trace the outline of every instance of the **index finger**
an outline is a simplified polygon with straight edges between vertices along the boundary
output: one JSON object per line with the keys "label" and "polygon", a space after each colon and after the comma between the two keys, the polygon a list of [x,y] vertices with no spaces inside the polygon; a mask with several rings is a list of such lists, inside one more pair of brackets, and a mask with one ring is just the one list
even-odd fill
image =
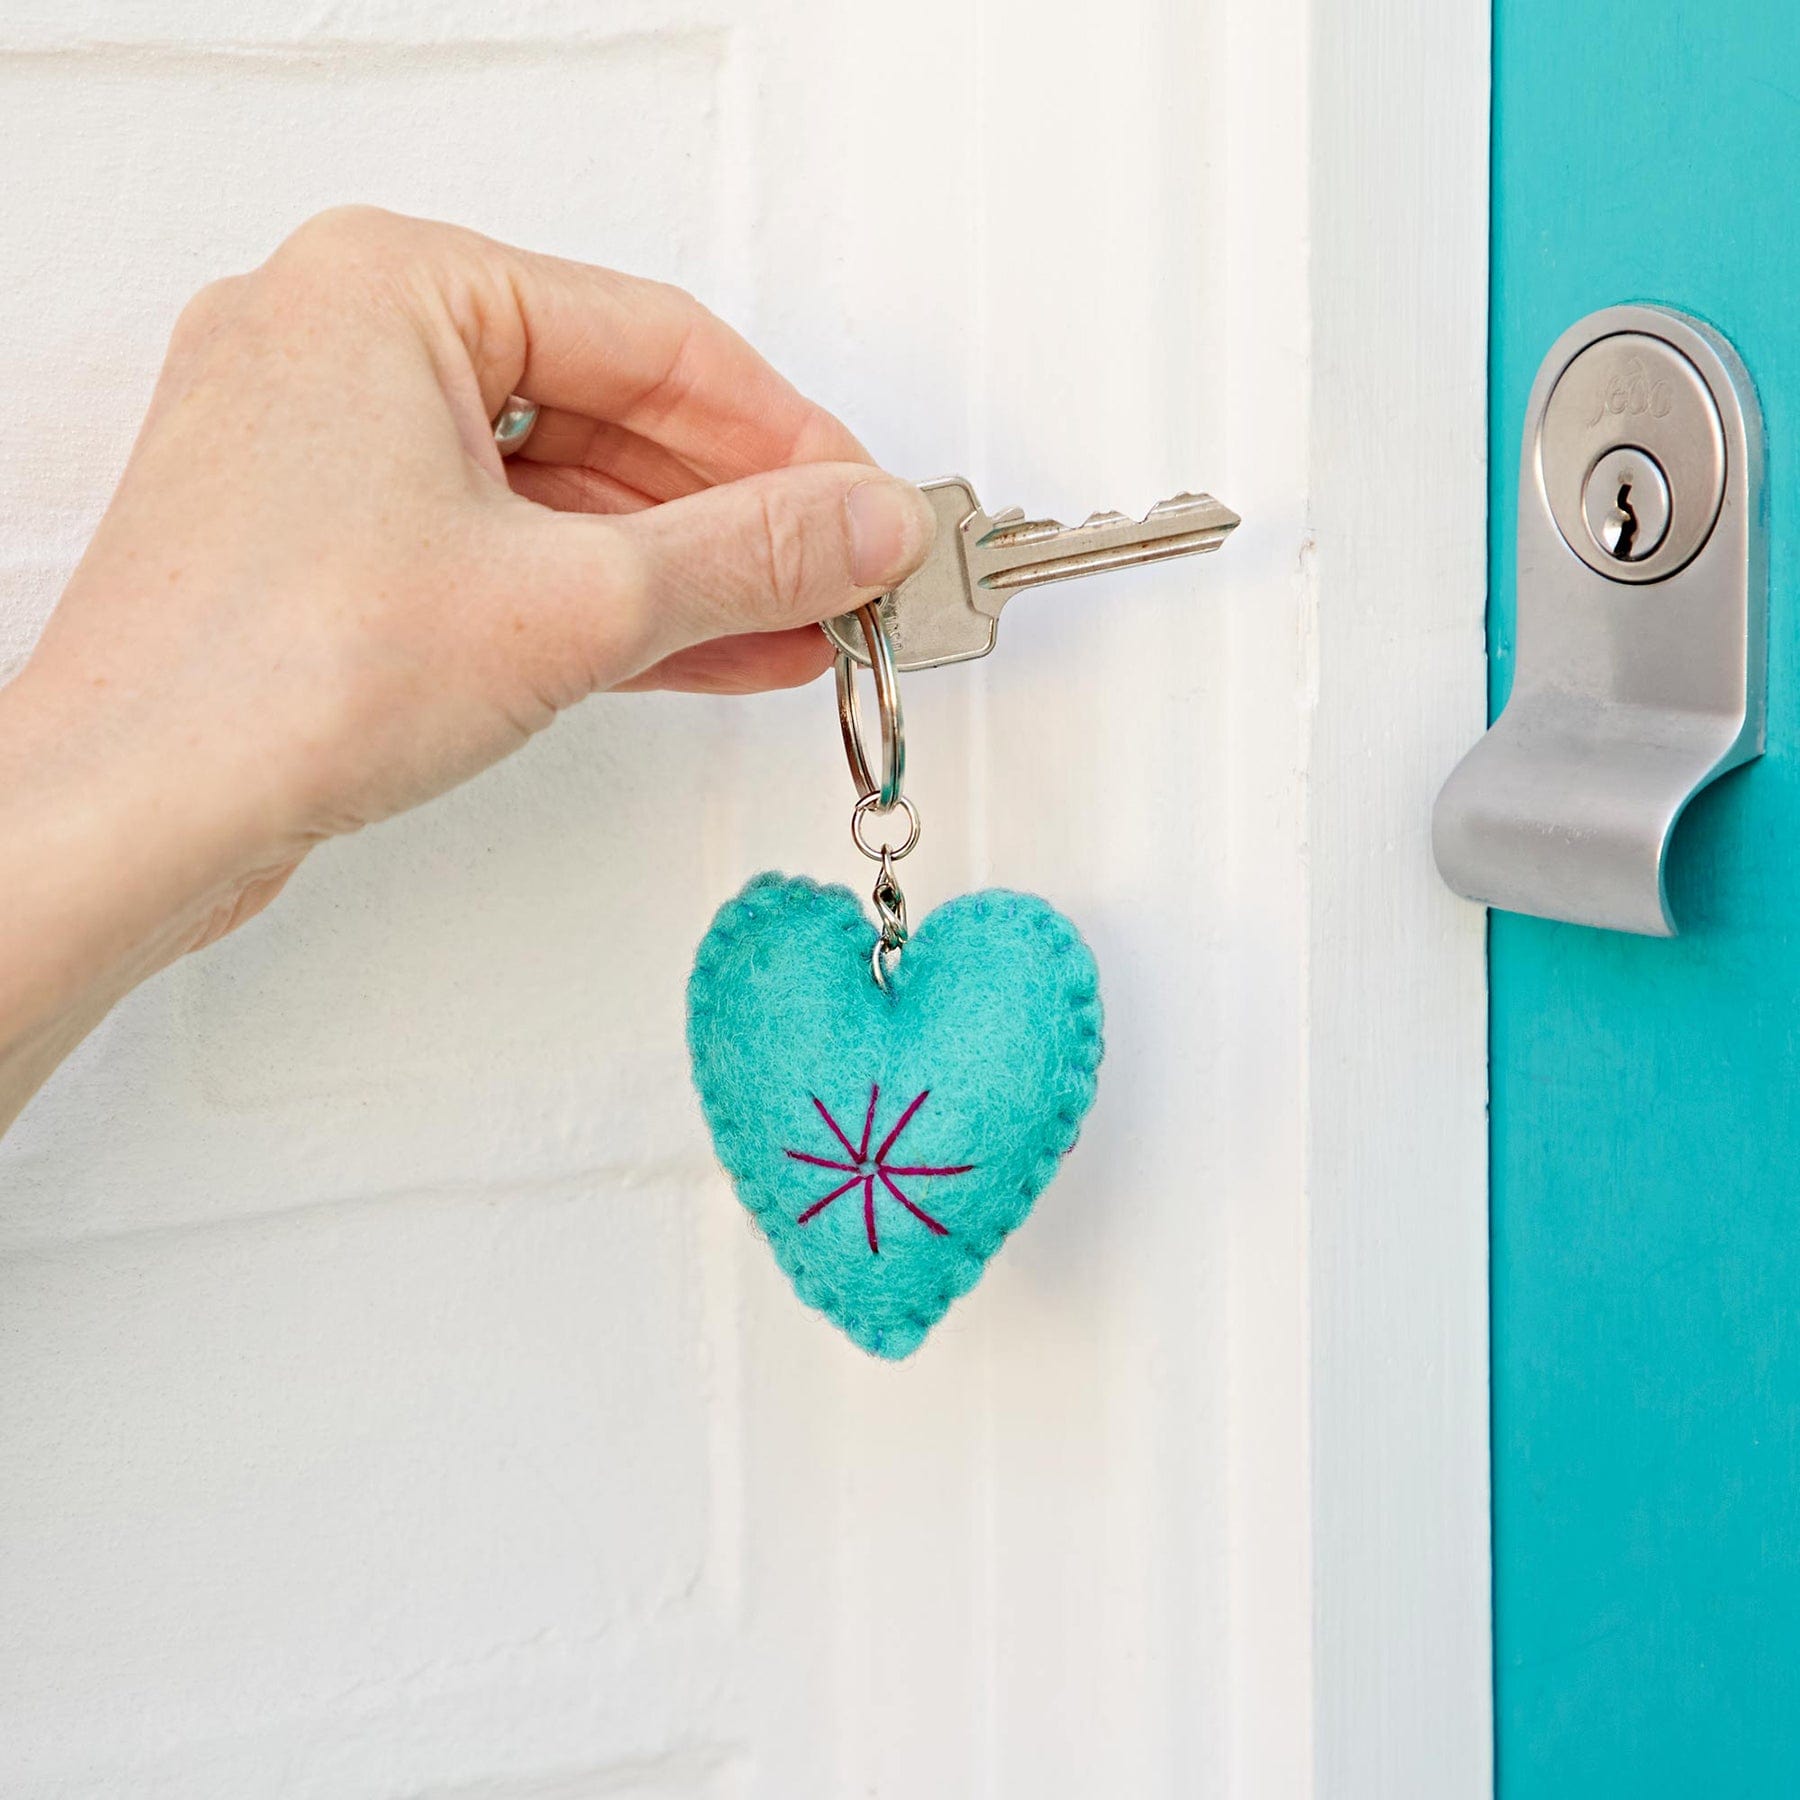
{"label": "index finger", "polygon": [[803,396],[736,332],[680,288],[480,239],[502,282],[500,306],[512,308],[517,324],[518,372],[511,385],[529,400],[622,426],[673,453],[707,481],[720,482],[800,462],[873,460],[852,433],[832,414]]}

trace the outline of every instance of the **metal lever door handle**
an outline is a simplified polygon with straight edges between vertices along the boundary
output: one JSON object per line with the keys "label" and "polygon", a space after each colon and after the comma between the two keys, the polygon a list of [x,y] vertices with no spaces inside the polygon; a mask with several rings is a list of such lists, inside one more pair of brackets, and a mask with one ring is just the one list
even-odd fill
{"label": "metal lever door handle", "polygon": [[1505,711],[1451,773],[1435,804],[1433,841],[1440,874],[1460,894],[1508,910],[1635,933],[1674,935],[1664,878],[1673,828],[1693,794],[1723,773],[1761,754],[1764,745],[1767,589],[1761,418],[1752,382],[1729,343],[1702,323],[1661,307],[1629,305],[1596,311],[1563,333],[1540,366],[1527,409],[1519,481],[1515,680]]}

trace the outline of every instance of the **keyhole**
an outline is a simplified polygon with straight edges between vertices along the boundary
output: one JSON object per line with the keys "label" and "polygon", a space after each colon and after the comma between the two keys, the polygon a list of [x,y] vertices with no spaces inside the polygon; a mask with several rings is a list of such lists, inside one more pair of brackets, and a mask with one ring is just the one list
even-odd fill
{"label": "keyhole", "polygon": [[1640,565],[1653,556],[1669,530],[1671,512],[1670,491],[1661,468],[1649,453],[1632,446],[1620,446],[1597,459],[1582,489],[1582,508],[1591,550],[1590,565],[1607,575],[1621,564]]}
{"label": "keyhole", "polygon": [[1612,555],[1621,560],[1630,560],[1639,528],[1639,522],[1630,501],[1631,482],[1627,480],[1620,484],[1613,509],[1607,515],[1603,525],[1602,537],[1603,547]]}

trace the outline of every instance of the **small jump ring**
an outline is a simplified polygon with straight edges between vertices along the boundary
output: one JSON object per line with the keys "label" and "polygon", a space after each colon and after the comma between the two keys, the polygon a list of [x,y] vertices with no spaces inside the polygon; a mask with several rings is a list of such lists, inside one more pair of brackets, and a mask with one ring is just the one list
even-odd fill
{"label": "small jump ring", "polygon": [[879,809],[886,812],[902,802],[905,756],[903,719],[892,646],[875,603],[869,603],[856,612],[868,648],[875,685],[880,722],[881,750],[881,780],[876,782],[864,747],[860,703],[856,686],[856,664],[850,656],[839,651],[835,667],[838,712],[847,760],[859,797],[876,801]]}
{"label": "small jump ring", "polygon": [[[900,796],[892,809],[881,807],[879,793],[869,792],[856,802],[851,816],[851,835],[858,850],[868,859],[880,862],[886,859],[896,861],[905,857],[916,847],[921,832],[918,811],[910,799]],[[871,846],[865,838],[863,829],[865,818],[872,812],[885,812],[896,809],[906,815],[909,829],[905,840],[898,846],[887,845]]]}
{"label": "small jump ring", "polygon": [[502,458],[515,454],[523,448],[538,423],[540,408],[535,404],[515,394],[509,396],[493,425],[493,439]]}

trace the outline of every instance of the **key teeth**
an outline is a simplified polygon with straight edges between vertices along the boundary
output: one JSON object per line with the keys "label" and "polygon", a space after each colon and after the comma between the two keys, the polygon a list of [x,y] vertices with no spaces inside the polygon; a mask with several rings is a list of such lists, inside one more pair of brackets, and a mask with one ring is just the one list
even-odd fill
{"label": "key teeth", "polygon": [[1227,510],[1209,494],[1185,491],[1155,504],[1145,516],[1146,521],[1152,518],[1185,511],[1216,508],[1223,512]]}
{"label": "key teeth", "polygon": [[1116,510],[1096,511],[1071,530],[1052,518],[1028,520],[1022,507],[1014,506],[988,517],[976,512],[965,524],[964,529],[983,549],[996,552],[1014,550],[1024,545],[1070,538],[1089,530],[1102,532],[1194,513],[1206,513],[1221,533],[1231,531],[1239,522],[1238,517],[1208,494],[1184,491],[1154,504],[1140,521]]}

